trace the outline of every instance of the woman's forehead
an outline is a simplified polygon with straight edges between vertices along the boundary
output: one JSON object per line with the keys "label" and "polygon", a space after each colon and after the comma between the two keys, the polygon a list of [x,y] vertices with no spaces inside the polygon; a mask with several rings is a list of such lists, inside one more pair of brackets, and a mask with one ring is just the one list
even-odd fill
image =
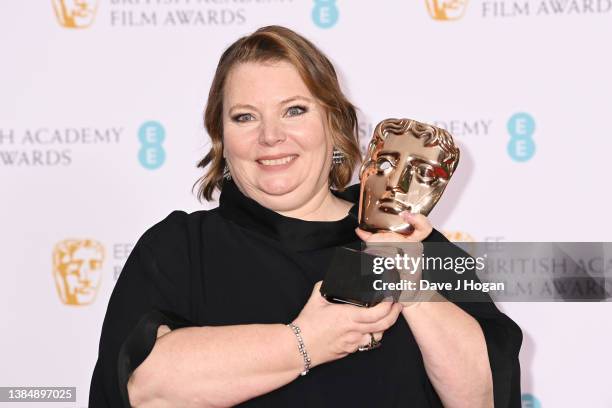
{"label": "woman's forehead", "polygon": [[251,103],[255,99],[267,100],[274,99],[279,102],[286,99],[297,95],[305,97],[312,98],[312,95],[296,69],[293,65],[286,61],[280,61],[258,62],[250,62],[240,63],[235,66],[229,71],[224,90],[224,97],[227,102],[238,103],[248,103],[239,99],[248,98]]}

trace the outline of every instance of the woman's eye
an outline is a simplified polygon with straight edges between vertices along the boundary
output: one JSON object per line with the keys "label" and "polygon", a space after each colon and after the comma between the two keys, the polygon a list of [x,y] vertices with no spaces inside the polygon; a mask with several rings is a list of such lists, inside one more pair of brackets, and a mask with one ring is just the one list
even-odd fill
{"label": "woman's eye", "polygon": [[287,111],[286,115],[289,116],[297,116],[302,114],[306,112],[307,110],[305,107],[301,106],[291,106]]}
{"label": "woman's eye", "polygon": [[232,119],[236,122],[245,122],[249,121],[253,119],[253,117],[251,114],[247,113],[243,114],[238,114],[232,117]]}

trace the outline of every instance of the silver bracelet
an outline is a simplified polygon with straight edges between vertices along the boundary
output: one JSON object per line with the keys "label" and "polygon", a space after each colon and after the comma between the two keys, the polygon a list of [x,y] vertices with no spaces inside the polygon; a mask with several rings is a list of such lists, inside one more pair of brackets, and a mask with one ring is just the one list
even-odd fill
{"label": "silver bracelet", "polygon": [[299,327],[292,323],[286,325],[291,328],[295,335],[298,341],[298,347],[299,351],[303,358],[304,362],[304,370],[299,374],[302,376],[306,375],[309,371],[311,364],[311,360],[306,350],[303,340],[301,336],[301,331]]}

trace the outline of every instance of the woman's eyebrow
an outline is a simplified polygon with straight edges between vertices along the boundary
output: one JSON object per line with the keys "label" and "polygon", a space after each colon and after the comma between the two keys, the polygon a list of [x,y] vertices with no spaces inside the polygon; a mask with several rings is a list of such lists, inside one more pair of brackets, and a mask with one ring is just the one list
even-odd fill
{"label": "woman's eyebrow", "polygon": [[309,98],[304,96],[298,95],[294,95],[296,96],[293,96],[283,100],[279,103],[280,105],[300,99],[305,100],[309,102],[312,102],[312,99]]}
{"label": "woman's eyebrow", "polygon": [[[312,99],[304,96],[299,95],[295,95],[295,96],[290,97],[283,100],[279,102],[279,106],[296,100],[304,100],[308,102],[313,102]],[[247,104],[243,104],[239,103],[234,105],[229,108],[228,112],[230,112],[235,109],[244,109],[257,110],[253,105]]]}
{"label": "woman's eyebrow", "polygon": [[256,110],[256,109],[253,105],[245,104],[235,104],[229,108],[228,112],[231,113],[232,110],[239,109],[239,108],[246,109]]}

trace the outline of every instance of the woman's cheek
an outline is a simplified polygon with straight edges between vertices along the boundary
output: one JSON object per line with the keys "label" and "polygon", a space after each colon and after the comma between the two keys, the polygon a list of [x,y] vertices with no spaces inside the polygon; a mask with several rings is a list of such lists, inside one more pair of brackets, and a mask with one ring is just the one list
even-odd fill
{"label": "woman's cheek", "polygon": [[321,152],[319,150],[326,150],[326,137],[325,129],[323,128],[318,120],[308,120],[301,123],[296,123],[286,130],[290,134],[292,138],[300,147],[304,152],[313,153]]}
{"label": "woman's cheek", "polygon": [[254,150],[256,140],[253,136],[253,131],[233,129],[225,133],[224,140],[224,153],[226,157],[243,159],[249,157],[250,152]]}

